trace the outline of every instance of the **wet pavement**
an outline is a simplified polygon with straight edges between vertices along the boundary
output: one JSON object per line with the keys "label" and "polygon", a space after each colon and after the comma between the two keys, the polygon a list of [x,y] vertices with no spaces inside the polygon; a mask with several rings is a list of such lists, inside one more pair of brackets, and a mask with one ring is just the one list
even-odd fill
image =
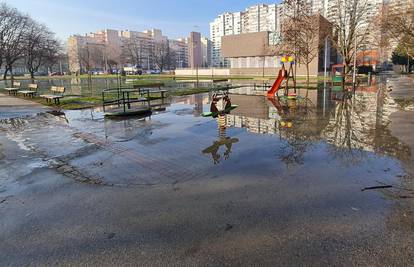
{"label": "wet pavement", "polygon": [[[396,76],[380,77],[373,85],[362,87],[351,97],[335,90],[301,91],[299,101],[280,100],[272,102],[256,94],[246,95],[246,89],[229,91],[232,102],[240,106],[226,116],[215,119],[200,117],[201,112],[209,110],[210,94],[172,98],[172,104],[164,111],[155,112],[151,117],[114,120],[105,119],[100,109],[79,111],[47,112],[42,107],[17,100],[18,110],[3,106],[0,110],[0,227],[0,266],[86,265],[101,266],[126,265],[151,266],[217,266],[334,265],[405,266],[414,265],[414,198],[412,176],[414,138],[410,134],[414,126],[411,111],[401,111],[393,97],[413,97],[414,81]],[[10,102],[0,95],[0,102]]]}

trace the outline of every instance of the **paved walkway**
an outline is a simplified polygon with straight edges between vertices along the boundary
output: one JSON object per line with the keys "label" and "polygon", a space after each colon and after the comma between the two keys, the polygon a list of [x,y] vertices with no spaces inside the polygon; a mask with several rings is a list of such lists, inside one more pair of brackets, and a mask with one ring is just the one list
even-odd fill
{"label": "paved walkway", "polygon": [[40,104],[27,100],[7,95],[0,93],[0,119],[6,119],[18,117],[24,117],[36,114],[42,112],[46,111],[47,109],[46,107]]}

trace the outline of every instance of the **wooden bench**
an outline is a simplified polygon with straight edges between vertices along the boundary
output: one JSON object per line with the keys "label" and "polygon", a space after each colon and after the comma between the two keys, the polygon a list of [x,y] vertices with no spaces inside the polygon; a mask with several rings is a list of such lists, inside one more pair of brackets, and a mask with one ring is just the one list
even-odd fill
{"label": "wooden bench", "polygon": [[27,96],[34,97],[37,93],[38,85],[36,84],[28,84],[27,89],[28,90],[23,90],[16,92],[18,93],[24,95],[22,96]]}
{"label": "wooden bench", "polygon": [[62,87],[52,86],[50,89],[51,94],[44,95],[40,95],[40,97],[45,98],[47,102],[51,102],[53,100],[55,104],[60,104],[60,99],[64,97],[65,87]]}
{"label": "wooden bench", "polygon": [[9,92],[8,93],[10,96],[11,94],[16,95],[18,90],[20,89],[21,83],[19,82],[13,82],[12,85],[12,87],[3,89]]}

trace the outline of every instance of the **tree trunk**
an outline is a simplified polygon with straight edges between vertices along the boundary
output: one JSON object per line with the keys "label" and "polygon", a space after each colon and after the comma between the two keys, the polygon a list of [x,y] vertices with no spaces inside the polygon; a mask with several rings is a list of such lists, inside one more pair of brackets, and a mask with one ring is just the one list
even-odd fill
{"label": "tree trunk", "polygon": [[32,79],[36,78],[34,76],[34,71],[30,71],[31,80]]}
{"label": "tree trunk", "polygon": [[310,76],[309,67],[309,63],[306,64],[307,78],[307,89],[309,89],[310,83]]}
{"label": "tree trunk", "polygon": [[7,67],[6,66],[5,71],[3,76],[3,80],[6,80],[7,78],[8,71],[9,71]]}
{"label": "tree trunk", "polygon": [[10,66],[9,68],[10,72],[10,76],[12,81],[14,80],[13,70],[13,66]]}

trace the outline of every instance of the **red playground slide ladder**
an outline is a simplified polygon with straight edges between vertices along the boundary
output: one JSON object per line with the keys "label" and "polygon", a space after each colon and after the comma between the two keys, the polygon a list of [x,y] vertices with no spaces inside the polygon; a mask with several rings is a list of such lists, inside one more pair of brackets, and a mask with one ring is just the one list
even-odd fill
{"label": "red playground slide ladder", "polygon": [[283,66],[281,70],[279,70],[279,73],[277,78],[270,90],[268,91],[267,96],[269,98],[274,98],[276,93],[277,93],[281,86],[281,84],[286,77],[286,71]]}

